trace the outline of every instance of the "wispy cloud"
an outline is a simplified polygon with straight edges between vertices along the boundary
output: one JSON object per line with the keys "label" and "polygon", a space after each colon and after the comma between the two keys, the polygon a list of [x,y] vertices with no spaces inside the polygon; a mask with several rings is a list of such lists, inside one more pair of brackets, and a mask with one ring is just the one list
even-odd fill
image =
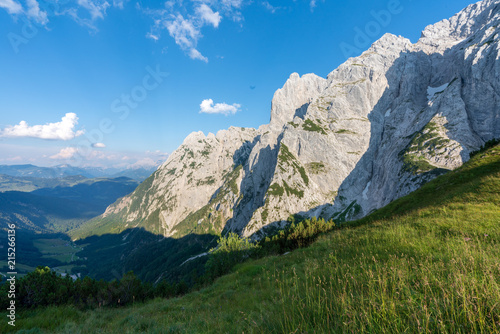
{"label": "wispy cloud", "polygon": [[96,148],[104,148],[107,146],[103,143],[95,143],[91,145],[93,146],[91,147]]}
{"label": "wispy cloud", "polygon": [[106,10],[110,5],[107,1],[89,0],[78,0],[78,5],[86,10],[90,13],[92,21],[98,19],[96,18],[103,19],[106,14]]}
{"label": "wispy cloud", "polygon": [[124,4],[130,0],[113,0],[113,6],[118,8],[120,9],[124,9]]}
{"label": "wispy cloud", "polygon": [[235,21],[242,21],[242,15],[240,10],[243,5],[243,0],[170,0],[165,3],[162,9],[141,8],[146,14],[152,17],[154,23],[150,31],[146,36],[156,41],[160,40],[162,31],[167,30],[170,36],[174,38],[175,42],[190,58],[208,62],[208,58],[199,51],[197,47],[198,42],[202,37],[202,29],[207,26],[217,29],[222,21],[223,17],[227,17]]}
{"label": "wispy cloud", "polygon": [[198,40],[201,36],[200,28],[196,26],[193,20],[184,18],[182,14],[178,14],[169,20],[165,20],[163,23],[167,29],[171,37],[173,37],[176,43],[176,44],[180,46],[182,50],[186,51],[192,59],[200,59],[206,61],[208,60],[196,49],[196,47]]}
{"label": "wispy cloud", "polygon": [[50,123],[43,125],[38,125],[30,126],[26,121],[22,121],[17,125],[9,126],[2,130],[0,130],[0,137],[26,137],[56,140],[70,140],[83,134],[84,130],[74,131],[75,127],[78,123],[78,116],[74,113],[67,113],[61,120],[60,122]]}
{"label": "wispy cloud", "polygon": [[196,49],[193,48],[189,51],[189,55],[191,59],[196,59],[201,60],[205,62],[208,62],[208,58],[204,56]]}
{"label": "wispy cloud", "polygon": [[228,116],[226,115],[235,114],[241,107],[241,105],[236,103],[231,105],[224,103],[216,103],[214,106],[214,101],[211,99],[204,99],[200,105],[200,113],[217,114],[222,114]]}
{"label": "wispy cloud", "polygon": [[108,1],[96,0],[77,0],[76,3],[70,2],[65,4],[64,8],[61,8],[57,15],[67,15],[71,17],[75,22],[90,29],[90,31],[96,32],[98,30],[96,24],[96,20],[102,20],[105,18],[107,9],[111,6]]}
{"label": "wispy cloud", "polygon": [[269,11],[274,14],[277,10],[281,9],[283,7],[275,6],[271,5],[268,1],[264,1],[263,3],[262,1],[262,5]]}
{"label": "wispy cloud", "polygon": [[[317,4],[318,0],[310,0],[310,9],[312,13],[317,6]],[[322,2],[325,0],[319,0]]]}
{"label": "wispy cloud", "polygon": [[21,5],[21,4],[14,0],[0,0],[0,8],[4,8],[9,14],[19,14],[23,12],[23,8]]}
{"label": "wispy cloud", "polygon": [[48,22],[48,17],[47,12],[40,9],[39,3],[35,0],[26,0],[25,2],[27,9],[25,10],[21,4],[15,0],[0,0],[0,8],[4,8],[9,14],[14,15],[24,15],[33,20],[37,23],[45,26]]}
{"label": "wispy cloud", "polygon": [[149,31],[146,35],[146,37],[155,40],[153,41],[157,41],[159,40],[159,36],[156,35],[150,32]]}

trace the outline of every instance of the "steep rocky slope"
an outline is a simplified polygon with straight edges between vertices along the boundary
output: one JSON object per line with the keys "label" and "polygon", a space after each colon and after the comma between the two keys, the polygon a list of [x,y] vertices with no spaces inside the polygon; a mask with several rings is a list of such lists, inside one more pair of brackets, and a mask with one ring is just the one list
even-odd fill
{"label": "steep rocky slope", "polygon": [[469,153],[491,139],[500,137],[500,79],[499,44],[500,0],[486,0],[469,6],[453,17],[426,28],[418,42],[413,45],[408,39],[386,34],[359,57],[349,59],[324,79],[312,74],[300,76],[295,72],[273,97],[270,123],[255,129],[233,127],[207,136],[200,132],[191,134],[160,168],[133,193],[110,206],[103,215],[75,233],[76,237],[140,227],[156,234],[178,237],[191,233],[221,232],[225,228],[250,236],[270,225],[282,225],[291,214],[332,218],[341,221],[359,218],[416,189],[439,174],[458,167],[468,160]]}

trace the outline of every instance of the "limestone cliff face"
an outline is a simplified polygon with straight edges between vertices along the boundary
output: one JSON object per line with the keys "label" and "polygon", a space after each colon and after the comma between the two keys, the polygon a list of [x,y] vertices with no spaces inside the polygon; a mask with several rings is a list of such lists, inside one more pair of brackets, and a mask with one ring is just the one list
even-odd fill
{"label": "limestone cliff face", "polygon": [[312,74],[301,76],[294,73],[273,97],[270,123],[257,129],[233,128],[206,136],[201,133],[192,133],[150,179],[129,196],[112,205],[95,223],[119,229],[138,226],[166,236],[178,236],[193,232],[220,231],[224,228],[236,231],[246,236],[256,235],[269,224],[282,225],[291,214],[331,218],[341,221],[359,218],[414,190],[440,173],[459,167],[468,159],[469,153],[491,139],[500,137],[500,63],[499,58],[500,0],[486,0],[468,7],[453,17],[426,28],[416,45],[402,37],[386,34],[359,57],[349,59],[324,79]]}

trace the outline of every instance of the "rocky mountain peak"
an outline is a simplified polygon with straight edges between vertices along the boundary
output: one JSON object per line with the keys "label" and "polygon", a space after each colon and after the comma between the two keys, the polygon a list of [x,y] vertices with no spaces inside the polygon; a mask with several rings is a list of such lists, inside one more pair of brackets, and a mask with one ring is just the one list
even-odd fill
{"label": "rocky mountain peak", "polygon": [[271,115],[271,126],[281,129],[284,124],[293,120],[295,116],[303,117],[306,111],[308,106],[312,101],[316,97],[326,88],[326,80],[314,74],[306,74],[300,77],[298,73],[292,73],[282,88],[277,90],[274,95],[272,102]]}
{"label": "rocky mountain peak", "polygon": [[470,5],[449,19],[445,19],[435,24],[427,26],[423,32],[419,41],[421,43],[431,45],[442,49],[446,48],[450,45],[466,39],[483,28],[488,24],[499,19],[500,5],[500,0],[484,0]]}
{"label": "rocky mountain peak", "polygon": [[[469,154],[491,139],[500,137],[500,57],[499,0],[486,0],[470,6],[451,18],[426,28],[415,45],[404,37],[386,34],[359,57],[351,58],[330,73],[326,79],[313,74],[298,75],[294,72],[272,98],[271,123],[255,129],[232,127],[207,136],[200,132],[192,133],[156,173],[132,194],[109,208],[106,217],[96,220],[96,224],[110,224],[110,230],[122,230],[128,226],[143,227],[150,231],[167,236],[183,236],[189,233],[208,233],[232,230],[246,236],[257,235],[270,226],[283,226],[289,216],[295,214],[305,217],[319,216],[339,222],[359,218],[415,190],[430,179],[455,168],[468,160]],[[124,221],[127,225],[116,228],[116,221]]]}

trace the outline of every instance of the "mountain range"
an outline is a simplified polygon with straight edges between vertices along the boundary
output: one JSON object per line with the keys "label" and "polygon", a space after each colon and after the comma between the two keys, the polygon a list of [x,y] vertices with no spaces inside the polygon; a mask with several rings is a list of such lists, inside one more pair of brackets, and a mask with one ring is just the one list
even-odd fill
{"label": "mountain range", "polygon": [[0,217],[4,223],[15,223],[18,228],[26,231],[41,232],[65,232],[80,225],[103,212],[109,204],[133,191],[138,185],[137,181],[125,177],[115,178],[102,178],[88,179],[82,176],[73,176],[57,179],[29,179],[0,176],[1,186],[5,188],[26,188],[31,190],[25,191],[0,191]]}
{"label": "mountain range", "polygon": [[139,181],[143,181],[155,171],[157,167],[147,168],[132,168],[126,169],[91,167],[76,167],[69,165],[59,165],[51,167],[41,167],[28,164],[24,165],[0,165],[0,174],[17,177],[39,178],[43,179],[54,178],[61,178],[69,176],[83,176],[87,178],[110,177],[110,178],[123,177],[128,177]]}
{"label": "mountain range", "polygon": [[234,231],[244,236],[258,238],[266,234],[265,230],[285,226],[289,217],[322,217],[340,222],[360,218],[415,190],[437,176],[457,168],[469,159],[469,154],[491,139],[500,137],[500,87],[499,36],[500,6],[496,0],[485,0],[469,6],[451,18],[426,27],[417,43],[413,44],[404,37],[386,34],[358,57],[351,58],[324,78],[311,74],[292,74],[283,87],[274,93],[269,123],[256,129],[231,127],[216,134],[191,133],[179,148],[146,180],[132,193],[107,208],[106,212],[73,234],[77,238],[111,231],[118,233],[130,227],[139,228],[166,237],[182,237],[192,233],[220,233],[224,231]]}

